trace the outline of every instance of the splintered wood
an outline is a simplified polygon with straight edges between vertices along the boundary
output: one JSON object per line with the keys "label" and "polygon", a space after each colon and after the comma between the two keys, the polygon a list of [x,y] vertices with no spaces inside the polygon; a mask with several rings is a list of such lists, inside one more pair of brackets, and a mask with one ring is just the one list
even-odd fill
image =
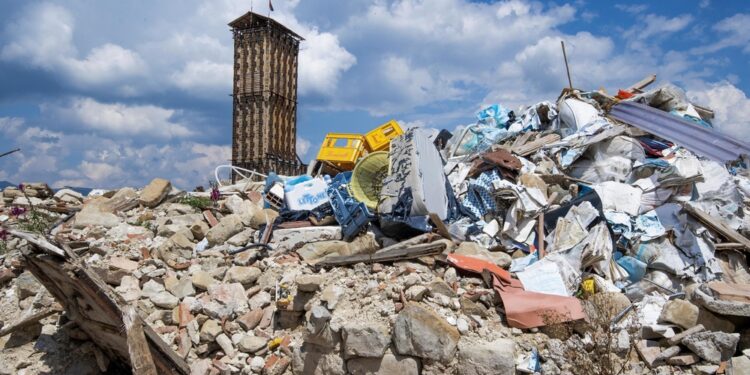
{"label": "splintered wood", "polygon": [[125,303],[119,295],[96,274],[88,269],[86,265],[73,253],[56,246],[39,236],[27,234],[22,236],[34,245],[23,253],[29,270],[46,288],[64,308],[70,320],[74,321],[85,332],[99,348],[111,358],[117,358],[130,364],[135,375],[168,374],[189,374],[189,367],[135,312],[133,307]]}

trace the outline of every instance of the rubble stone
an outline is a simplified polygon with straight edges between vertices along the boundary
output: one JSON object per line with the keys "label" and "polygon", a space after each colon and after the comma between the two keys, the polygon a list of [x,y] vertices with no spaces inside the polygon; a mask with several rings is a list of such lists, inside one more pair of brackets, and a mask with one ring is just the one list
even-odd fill
{"label": "rubble stone", "polygon": [[743,356],[733,357],[731,360],[732,368],[733,370],[732,375],[750,375],[750,360],[747,356],[741,355]]}
{"label": "rubble stone", "polygon": [[177,306],[179,302],[179,299],[170,293],[166,291],[162,291],[151,295],[149,298],[156,306],[164,308],[171,309]]}
{"label": "rubble stone", "polygon": [[222,333],[216,337],[216,342],[221,348],[224,353],[230,358],[235,356],[235,351],[230,338],[226,334]]}
{"label": "rubble stone", "polygon": [[218,321],[211,319],[205,321],[201,327],[200,332],[200,340],[204,342],[213,342],[220,333],[222,333],[222,329]]}
{"label": "rubble stone", "polygon": [[345,293],[344,289],[336,285],[330,285],[324,289],[320,296],[320,301],[325,302],[327,307],[332,310],[335,309],[341,297]]}
{"label": "rubble stone", "polygon": [[109,268],[116,270],[122,270],[128,272],[132,272],[139,268],[138,262],[133,261],[129,259],[122,257],[113,257],[109,259]]}
{"label": "rubble stone", "polygon": [[347,361],[347,369],[350,374],[355,375],[389,375],[393,374],[406,375],[419,375],[419,363],[417,359],[410,357],[391,354],[387,353],[381,358],[353,358]]}
{"label": "rubble stone", "polygon": [[[244,200],[238,196],[232,195],[225,200],[225,206],[234,214],[238,215],[241,219],[244,225],[249,226],[256,223],[255,228],[258,228],[257,222],[253,219],[262,212],[263,208],[256,204],[248,200]],[[262,224],[266,223],[264,220]]]}
{"label": "rubble stone", "polygon": [[460,335],[457,329],[446,322],[440,315],[429,309],[413,303],[408,303],[397,317],[393,329],[393,341],[398,354],[415,356],[444,362],[450,360],[455,353]]}
{"label": "rubble stone", "polygon": [[194,272],[191,277],[191,281],[194,287],[201,290],[208,290],[208,288],[218,282],[217,280],[212,277],[209,273],[201,270],[197,270],[199,271]]}
{"label": "rubble stone", "polygon": [[365,324],[354,322],[347,322],[342,328],[342,337],[344,345],[344,353],[347,358],[352,357],[382,357],[391,341],[390,333],[388,327],[374,322],[369,322]]}
{"label": "rubble stone", "polygon": [[241,327],[247,331],[254,329],[260,322],[263,316],[263,309],[254,309],[250,311],[237,318],[235,321],[239,323]]}
{"label": "rubble stone", "polygon": [[671,345],[675,345],[681,342],[683,338],[693,334],[699,332],[703,331],[704,329],[703,325],[699,324],[697,325],[677,334],[672,337],[671,336],[668,340],[668,344]]}
{"label": "rubble stone", "polygon": [[254,310],[256,309],[260,309],[266,306],[271,303],[272,299],[271,295],[265,291],[261,291],[253,296],[248,300],[248,304],[250,309]]}
{"label": "rubble stone", "polygon": [[195,291],[192,280],[188,276],[184,276],[172,285],[166,285],[167,290],[178,298],[181,299],[185,297],[195,295]]}
{"label": "rubble stone", "polygon": [[696,354],[692,353],[687,353],[689,354],[684,354],[671,357],[666,362],[671,365],[682,366],[687,366],[692,365],[699,362],[700,358]]}
{"label": "rubble stone", "polygon": [[210,229],[206,234],[206,238],[211,246],[223,243],[232,236],[243,230],[243,224],[240,217],[237,215],[233,214],[223,217],[219,222],[219,224]]}
{"label": "rubble stone", "polygon": [[126,302],[130,302],[138,300],[141,296],[141,292],[138,279],[132,276],[123,276],[120,281],[120,285],[115,289]]}
{"label": "rubble stone", "polygon": [[276,248],[288,251],[294,251],[309,243],[330,240],[339,240],[342,238],[341,227],[337,226],[322,226],[318,227],[309,227],[290,229],[279,229],[274,231],[273,242],[276,246]]}
{"label": "rubble stone", "polygon": [[22,300],[28,297],[35,296],[43,287],[31,273],[27,271],[25,271],[18,276],[15,280],[16,290],[17,295],[19,300]]}
{"label": "rubble stone", "polygon": [[635,347],[642,360],[647,364],[649,368],[654,368],[660,363],[660,359],[661,349],[658,342],[653,340],[641,340],[636,343]]}
{"label": "rubble stone", "polygon": [[292,357],[292,373],[296,375],[298,374],[309,375],[343,375],[347,373],[344,361],[340,354],[329,350],[305,343],[302,347],[295,348]]}
{"label": "rubble stone", "polygon": [[698,319],[699,311],[698,307],[687,301],[678,299],[668,301],[664,306],[659,319],[660,321],[673,323],[684,329],[687,329],[696,325]]}
{"label": "rubble stone", "polygon": [[459,364],[462,374],[473,375],[485,375],[504,374],[511,375],[515,374],[515,344],[512,340],[504,339],[498,339],[491,342],[480,342],[463,338],[458,344],[458,352]]}
{"label": "rubble stone", "polygon": [[261,270],[255,267],[231,266],[227,272],[225,277],[227,282],[234,283],[239,283],[244,286],[248,286],[253,284],[258,278],[261,274]]}
{"label": "rubble stone", "polygon": [[254,353],[266,347],[267,341],[266,339],[260,337],[249,335],[244,335],[237,345],[240,351],[248,353]]}
{"label": "rubble stone", "polygon": [[172,187],[170,181],[159,178],[155,178],[143,189],[139,197],[139,203],[146,207],[153,208],[157,206],[169,193]]}
{"label": "rubble stone", "polygon": [[722,361],[729,360],[734,352],[739,341],[740,335],[736,333],[734,334],[729,334],[722,332],[704,332],[706,331],[693,334],[683,338],[681,343],[687,347],[696,354],[705,360],[712,363],[718,364]]}
{"label": "rubble stone", "polygon": [[463,255],[471,256],[491,262],[502,268],[508,268],[512,262],[512,258],[509,254],[502,252],[492,252],[474,242],[464,241],[458,247],[455,251],[455,253]]}
{"label": "rubble stone", "polygon": [[229,238],[226,243],[233,246],[242,247],[252,242],[253,235],[257,232],[251,228],[247,228]]}
{"label": "rubble stone", "polygon": [[104,204],[108,202],[108,198],[98,197],[86,203],[81,210],[76,214],[74,226],[76,228],[84,228],[97,225],[109,228],[114,227],[121,223],[121,219],[106,208]]}
{"label": "rubble stone", "polygon": [[731,321],[717,315],[706,309],[701,307],[699,310],[698,323],[704,326],[706,330],[713,331],[719,331],[727,333],[731,333],[735,331],[735,324]]}
{"label": "rubble stone", "polygon": [[190,364],[190,375],[208,375],[212,368],[211,359],[207,358],[199,359]]}
{"label": "rubble stone", "polygon": [[298,276],[295,280],[298,290],[306,292],[314,292],[318,291],[320,287],[325,281],[325,275],[302,275]]}
{"label": "rubble stone", "polygon": [[695,302],[703,306],[716,314],[729,316],[750,317],[750,303],[746,303],[734,301],[726,301],[709,296],[699,288],[694,291],[693,296]]}
{"label": "rubble stone", "polygon": [[715,375],[718,370],[719,366],[715,365],[699,365],[693,367],[693,374],[700,375]]}
{"label": "rubble stone", "polygon": [[421,301],[427,293],[428,289],[421,285],[413,285],[406,290],[405,293],[407,300],[414,301]]}
{"label": "rubble stone", "polygon": [[222,319],[227,318],[236,313],[242,313],[248,308],[247,299],[242,285],[238,283],[230,284],[216,284],[209,286],[208,291],[209,302],[203,304],[203,310],[206,315],[216,319]]}
{"label": "rubble stone", "polygon": [[151,279],[144,284],[142,288],[142,295],[147,298],[148,298],[161,292],[165,291],[165,286],[155,280]]}

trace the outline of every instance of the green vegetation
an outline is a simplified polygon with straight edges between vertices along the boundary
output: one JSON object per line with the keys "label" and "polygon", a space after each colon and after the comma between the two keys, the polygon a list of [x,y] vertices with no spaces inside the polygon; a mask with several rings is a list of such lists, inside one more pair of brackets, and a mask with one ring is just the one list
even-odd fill
{"label": "green vegetation", "polygon": [[186,196],[179,201],[180,203],[188,205],[195,208],[199,210],[204,210],[212,206],[213,203],[210,198],[206,197]]}

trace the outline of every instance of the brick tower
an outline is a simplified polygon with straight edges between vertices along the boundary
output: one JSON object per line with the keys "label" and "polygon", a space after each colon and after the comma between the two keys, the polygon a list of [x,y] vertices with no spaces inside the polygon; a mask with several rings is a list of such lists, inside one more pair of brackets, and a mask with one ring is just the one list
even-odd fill
{"label": "brick tower", "polygon": [[266,174],[271,171],[284,175],[297,175],[305,172],[306,167],[297,156],[296,148],[297,92],[298,58],[299,44],[303,38],[275,20],[252,12],[248,12],[230,23],[234,40],[233,128],[232,165]]}

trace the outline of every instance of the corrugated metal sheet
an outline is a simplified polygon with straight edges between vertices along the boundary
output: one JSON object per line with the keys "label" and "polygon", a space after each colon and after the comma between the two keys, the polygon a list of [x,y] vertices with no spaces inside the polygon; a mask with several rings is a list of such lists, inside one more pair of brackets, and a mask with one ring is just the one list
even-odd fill
{"label": "corrugated metal sheet", "polygon": [[698,155],[722,162],[730,161],[739,158],[741,154],[750,154],[750,145],[735,139],[714,129],[703,127],[658,109],[643,104],[632,102],[622,102],[612,107],[609,115],[613,118],[643,130],[684,147]]}

